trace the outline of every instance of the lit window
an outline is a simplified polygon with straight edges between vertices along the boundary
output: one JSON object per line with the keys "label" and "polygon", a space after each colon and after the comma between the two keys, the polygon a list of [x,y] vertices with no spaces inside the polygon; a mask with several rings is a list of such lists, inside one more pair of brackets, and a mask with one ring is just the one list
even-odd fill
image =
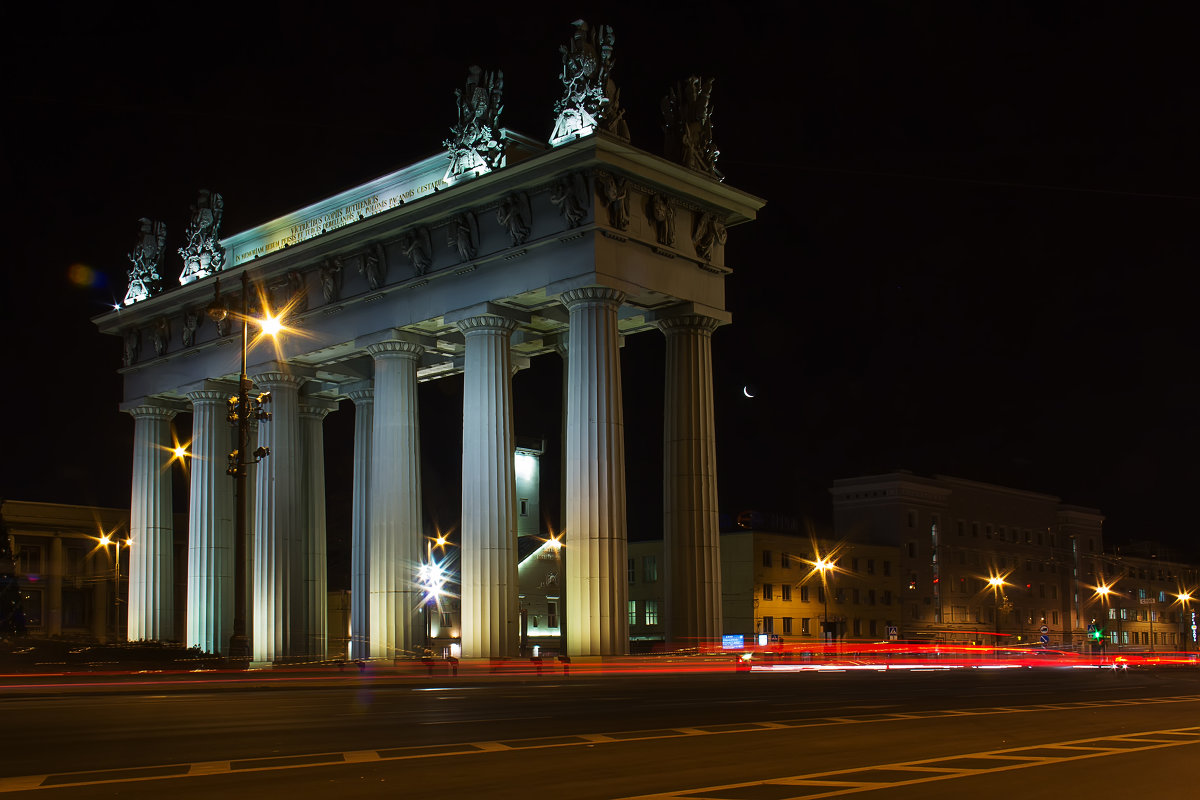
{"label": "lit window", "polygon": [[644,600],[645,624],[650,626],[659,624],[658,600]]}
{"label": "lit window", "polygon": [[643,556],[643,580],[648,583],[657,581],[657,565],[655,556]]}
{"label": "lit window", "polygon": [[629,625],[636,625],[637,621],[636,600],[628,600],[628,621]]}

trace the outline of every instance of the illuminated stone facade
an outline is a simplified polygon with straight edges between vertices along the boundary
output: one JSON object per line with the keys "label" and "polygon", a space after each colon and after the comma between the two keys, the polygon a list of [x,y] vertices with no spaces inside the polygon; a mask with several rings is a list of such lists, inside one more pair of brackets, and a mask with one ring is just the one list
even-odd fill
{"label": "illuminated stone facade", "polygon": [[[432,531],[421,530],[419,443],[422,432],[416,391],[418,383],[464,372],[462,656],[501,657],[517,653],[520,628],[516,575],[520,507],[514,481],[511,374],[534,358],[566,356],[565,491],[567,563],[564,608],[572,655],[618,655],[628,648],[623,431],[618,347],[621,337],[662,330],[668,343],[669,429],[665,523],[680,554],[665,569],[681,608],[672,635],[689,642],[720,631],[720,578],[716,571],[715,472],[709,336],[730,318],[724,308],[725,230],[754,218],[763,202],[696,170],[668,162],[601,132],[552,148],[506,131],[506,166],[448,187],[438,183],[446,162],[426,161],[221,242],[226,254],[223,270],[95,318],[100,331],[132,341],[156,341],[156,348],[126,348],[123,406],[137,417],[132,513],[135,539],[157,542],[172,513],[161,461],[172,415],[191,408],[201,442],[220,440],[220,406],[194,413],[211,399],[195,387],[206,380],[237,384],[241,329],[191,321],[213,301],[215,277],[230,308],[242,307],[236,290],[242,271],[249,271],[253,296],[272,309],[288,306],[290,335],[251,348],[248,371],[257,391],[270,390],[272,419],[258,423],[256,446],[270,447],[271,455],[250,470],[249,628],[255,660],[273,662],[322,657],[327,651],[323,596],[324,504],[316,472],[321,448],[321,416],[346,398],[356,405],[351,622],[352,654],[382,658],[405,656],[422,644],[422,615],[414,578]],[[223,459],[208,451],[206,459],[193,458],[188,606],[185,631],[170,627],[172,570],[153,546],[133,562],[130,636],[179,639],[225,653],[230,604]]]}

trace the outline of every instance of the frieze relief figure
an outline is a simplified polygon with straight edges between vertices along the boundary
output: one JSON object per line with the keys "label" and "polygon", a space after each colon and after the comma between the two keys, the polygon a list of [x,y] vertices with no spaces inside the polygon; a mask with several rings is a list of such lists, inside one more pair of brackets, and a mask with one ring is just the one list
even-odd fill
{"label": "frieze relief figure", "polygon": [[714,244],[724,245],[727,239],[727,230],[724,222],[709,212],[702,212],[696,218],[693,234],[693,242],[697,255],[707,261],[711,261]]}
{"label": "frieze relief figure", "polygon": [[151,220],[144,217],[138,220],[139,228],[138,239],[132,251],[127,256],[132,263],[128,271],[128,290],[123,302],[126,306],[160,293],[163,289],[161,276],[159,269],[165,249],[167,229],[165,223]]}
{"label": "frieze relief figure", "polygon": [[194,309],[189,308],[184,310],[183,315],[183,324],[181,334],[183,346],[186,348],[194,345],[196,332],[201,322],[201,316],[200,312]]}
{"label": "frieze relief figure", "polygon": [[515,247],[523,244],[527,241],[531,228],[531,213],[528,195],[523,192],[517,192],[509,195],[502,199],[497,210],[497,220],[509,232],[511,245]]}
{"label": "frieze relief figure", "polygon": [[462,263],[472,260],[476,256],[478,245],[478,228],[474,213],[467,211],[454,218],[448,229],[447,243],[456,250]]}
{"label": "frieze relief figure", "polygon": [[459,121],[451,129],[451,137],[442,142],[450,157],[450,165],[443,179],[445,183],[451,184],[461,179],[480,175],[505,165],[504,133],[498,121],[502,110],[503,73],[499,70],[485,73],[478,65],[471,65],[464,89],[455,89]]}
{"label": "frieze relief figure", "polygon": [[432,248],[429,230],[424,227],[418,227],[405,232],[399,239],[399,244],[402,250],[408,258],[416,276],[423,276],[428,272],[432,264]]}
{"label": "frieze relief figure", "polygon": [[308,310],[308,287],[304,275],[295,269],[287,273],[287,288],[289,293],[288,308],[294,313],[302,313]]}
{"label": "frieze relief figure", "polygon": [[386,260],[381,247],[374,250],[369,250],[363,254],[358,267],[359,272],[365,275],[369,289],[373,291],[377,290],[383,285],[386,272]]}
{"label": "frieze relief figure", "polygon": [[222,338],[230,334],[232,327],[232,314],[229,313],[229,308],[228,303],[225,297],[221,296],[214,301],[209,313],[214,320],[218,336]]}
{"label": "frieze relief figure", "polygon": [[675,226],[675,220],[676,210],[674,200],[667,196],[660,194],[655,194],[648,200],[648,211],[650,219],[656,226],[656,236],[659,244],[674,247],[676,241]]}
{"label": "frieze relief figure", "polygon": [[629,196],[629,182],[627,178],[616,176],[606,172],[598,172],[597,177],[597,183],[601,196],[608,211],[609,222],[612,227],[622,231],[628,230],[630,223]]}
{"label": "frieze relief figure", "polygon": [[196,203],[191,206],[191,219],[186,232],[187,243],[178,250],[184,261],[184,268],[178,280],[184,285],[219,271],[223,268],[225,253],[219,243],[220,227],[223,211],[223,199],[220,194],[206,190],[200,190]]}
{"label": "frieze relief figure", "polygon": [[689,168],[722,180],[724,176],[717,170],[716,163],[720,153],[713,141],[711,96],[714,79],[703,81],[694,75],[675,87],[671,87],[667,96],[663,98],[661,105],[665,138],[665,154],[667,158]]}
{"label": "frieze relief figure", "polygon": [[563,64],[560,76],[565,92],[555,105],[556,121],[549,141],[552,147],[592,134],[599,126],[623,138],[628,141],[628,128],[623,119],[623,113],[615,103],[617,90],[610,76],[613,65],[613,51],[615,37],[611,26],[602,25],[593,30],[585,21],[581,19],[572,23],[574,29],[569,44],[559,48]]}
{"label": "frieze relief figure", "polygon": [[559,208],[568,228],[578,227],[586,216],[588,192],[586,176],[579,172],[566,175],[555,182],[551,188],[550,195],[551,202]]}
{"label": "frieze relief figure", "polygon": [[340,297],[341,280],[343,265],[340,258],[332,258],[322,262],[319,268],[320,281],[324,300],[326,305],[330,305]]}
{"label": "frieze relief figure", "polygon": [[168,347],[170,335],[170,329],[168,317],[163,317],[157,318],[153,332],[153,342],[156,353],[160,357],[166,354]]}
{"label": "frieze relief figure", "polygon": [[131,366],[137,361],[140,349],[141,339],[140,329],[135,328],[130,328],[125,331],[123,335],[123,364],[127,367]]}

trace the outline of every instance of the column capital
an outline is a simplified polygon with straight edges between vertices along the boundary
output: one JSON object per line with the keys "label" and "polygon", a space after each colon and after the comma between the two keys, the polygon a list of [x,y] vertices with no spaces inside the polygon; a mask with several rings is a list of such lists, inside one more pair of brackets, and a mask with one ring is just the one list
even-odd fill
{"label": "column capital", "polygon": [[518,328],[518,324],[515,320],[496,314],[490,314],[486,313],[458,320],[455,324],[461,332],[467,336],[476,333],[510,333]]}
{"label": "column capital", "polygon": [[387,340],[368,345],[365,350],[375,359],[392,358],[403,358],[417,360],[425,353],[424,345],[408,341],[398,340]]}
{"label": "column capital", "polygon": [[179,411],[173,404],[158,405],[150,401],[143,401],[135,405],[129,406],[122,409],[136,419],[140,418],[159,419],[166,421],[172,420]]}
{"label": "column capital", "polygon": [[357,406],[373,403],[374,399],[374,385],[373,381],[368,379],[356,382],[345,387],[345,396],[353,402]]}
{"label": "column capital", "polygon": [[659,319],[655,321],[656,326],[667,336],[684,333],[699,334],[709,336],[723,323],[719,320],[708,316],[694,314],[687,314]]}
{"label": "column capital", "polygon": [[224,403],[229,397],[237,395],[238,389],[236,383],[221,381],[206,380],[181,388],[181,392],[194,406],[199,403]]}
{"label": "column capital", "polygon": [[559,296],[560,302],[569,309],[578,305],[613,304],[620,305],[626,298],[626,294],[622,290],[601,286],[591,286],[567,290]]}
{"label": "column capital", "polygon": [[308,380],[307,376],[296,374],[279,369],[282,365],[264,365],[264,368],[249,374],[250,378],[256,386],[265,388],[294,386],[298,388]]}
{"label": "column capital", "polygon": [[337,402],[324,398],[300,396],[299,401],[299,413],[301,417],[316,417],[321,420],[332,411],[337,410]]}

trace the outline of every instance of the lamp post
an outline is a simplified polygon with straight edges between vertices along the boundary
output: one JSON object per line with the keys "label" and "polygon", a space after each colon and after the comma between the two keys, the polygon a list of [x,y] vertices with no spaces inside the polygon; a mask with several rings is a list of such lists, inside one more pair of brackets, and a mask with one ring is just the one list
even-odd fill
{"label": "lamp post", "polygon": [[829,622],[828,611],[828,603],[829,589],[828,574],[835,570],[834,561],[821,556],[815,563],[814,568],[821,574],[823,606],[822,628],[823,636],[823,645],[827,646],[829,642],[833,637]]}
{"label": "lamp post", "polygon": [[1003,605],[1007,605],[1007,599],[1003,594],[1002,588],[1006,585],[1003,577],[994,575],[989,577],[987,583],[993,590],[995,608],[994,609],[994,643],[995,656],[998,660],[1001,657],[999,645],[1000,625],[1000,616],[1002,608],[1002,597],[1005,602]]}
{"label": "lamp post", "polygon": [[[107,549],[109,543],[114,546],[113,562],[114,568],[114,636],[119,642],[120,638],[119,590],[120,582],[120,556],[121,540],[112,537],[106,533],[99,538],[99,543]],[[127,538],[124,542],[127,549],[132,543],[132,539]]]}
{"label": "lamp post", "polygon": [[[1104,610],[1104,617],[1109,617],[1109,598],[1113,591],[1110,586],[1102,584],[1095,589],[1096,596],[1100,598],[1102,602]],[[1121,627],[1119,617],[1118,618],[1118,636],[1116,641],[1118,653],[1120,650],[1120,633]],[[1104,639],[1100,639],[1102,655],[1106,646]]]}
{"label": "lamp post", "polygon": [[[431,625],[429,609],[431,605],[439,606],[441,597],[446,581],[445,571],[440,563],[432,557],[432,545],[427,543],[427,553],[425,561],[418,569],[418,584],[421,590],[421,605],[424,611],[425,635],[425,650],[430,653],[431,633]],[[444,547],[444,538],[439,536],[439,545]]]}
{"label": "lamp post", "polygon": [[[249,640],[246,634],[246,578],[247,504],[246,481],[248,462],[246,457],[251,419],[267,421],[271,415],[261,406],[269,401],[269,393],[263,393],[253,400],[248,396],[252,385],[247,375],[247,359],[249,331],[249,280],[247,271],[243,270],[241,277],[241,361],[237,396],[229,399],[229,420],[237,425],[237,449],[231,453],[227,473],[235,479],[234,604],[233,630],[229,645],[230,660],[248,661],[250,655]],[[219,276],[216,281],[214,301],[207,310],[210,316],[217,324],[225,320],[229,313],[220,296]],[[258,322],[264,331],[273,336],[280,330],[277,318]],[[253,454],[255,464],[269,454],[269,448],[259,446]]]}
{"label": "lamp post", "polygon": [[1176,595],[1177,599],[1183,610],[1181,617],[1183,622],[1183,630],[1181,634],[1181,651],[1187,653],[1188,633],[1190,629],[1189,610],[1189,604],[1192,599],[1192,594],[1188,591],[1184,591]]}

